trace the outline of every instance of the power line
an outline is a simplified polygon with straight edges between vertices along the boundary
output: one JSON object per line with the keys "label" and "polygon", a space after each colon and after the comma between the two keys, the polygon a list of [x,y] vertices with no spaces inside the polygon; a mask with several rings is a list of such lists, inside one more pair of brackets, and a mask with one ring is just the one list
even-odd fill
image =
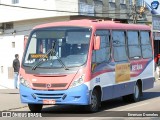
{"label": "power line", "polygon": [[[2,6],[12,7],[16,8],[29,9],[35,10],[46,11],[60,12],[71,13],[75,13],[82,14],[86,14],[86,13],[87,12],[75,12],[71,11],[57,10],[45,9],[37,8],[27,7],[21,6],[17,6],[5,4],[0,4]],[[110,13],[105,12],[101,13],[87,13],[87,14],[129,14],[127,13]],[[116,11],[114,10],[109,10],[112,11]]]}
{"label": "power line", "polygon": [[[24,30],[19,30],[17,31],[16,29],[16,33],[23,32],[29,31],[28,32],[32,30],[33,29],[26,29]],[[7,33],[3,33],[6,34],[12,34],[14,32],[5,32]]]}
{"label": "power line", "polygon": [[48,11],[62,12],[76,13],[78,12],[69,11],[57,10],[44,9],[38,8],[25,7],[21,6],[17,6],[5,4],[0,4],[2,6],[12,7],[17,8],[30,9],[35,10]]}

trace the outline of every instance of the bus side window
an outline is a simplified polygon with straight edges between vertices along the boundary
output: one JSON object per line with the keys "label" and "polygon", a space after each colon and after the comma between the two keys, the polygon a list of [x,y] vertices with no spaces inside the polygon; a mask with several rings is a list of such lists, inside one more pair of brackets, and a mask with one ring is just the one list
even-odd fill
{"label": "bus side window", "polygon": [[128,46],[129,58],[132,59],[140,59],[141,57],[141,52],[139,40],[139,36],[138,31],[129,31],[127,32],[128,40]]}
{"label": "bus side window", "polygon": [[153,54],[152,55],[152,50],[150,38],[149,31],[142,31],[140,32],[141,40],[141,45],[142,55],[144,59],[151,58],[152,58]]}
{"label": "bus side window", "polygon": [[101,41],[100,48],[99,50],[93,50],[92,57],[92,64],[98,64],[109,61],[110,59],[110,34],[109,30],[97,30],[96,32],[96,36],[97,35],[101,37]]}
{"label": "bus side window", "polygon": [[112,41],[113,45],[113,53],[114,59],[116,62],[123,61],[128,61],[128,58],[126,50],[125,34],[125,32],[120,30],[119,30],[116,30],[112,31],[112,39],[113,43]]}

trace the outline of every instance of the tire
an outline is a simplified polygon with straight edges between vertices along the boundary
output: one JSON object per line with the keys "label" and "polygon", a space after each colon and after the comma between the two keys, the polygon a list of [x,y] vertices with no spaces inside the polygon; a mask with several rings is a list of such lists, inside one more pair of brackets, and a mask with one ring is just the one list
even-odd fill
{"label": "tire", "polygon": [[41,112],[43,105],[41,104],[28,104],[28,106],[31,112]]}
{"label": "tire", "polygon": [[89,112],[93,112],[91,113],[96,112],[99,110],[100,104],[100,98],[97,91],[95,90],[94,89],[91,95],[91,104],[86,107],[86,110]]}
{"label": "tire", "polygon": [[123,101],[128,102],[136,102],[140,100],[140,96],[141,92],[139,84],[136,84],[134,88],[134,93],[129,95],[123,96]]}

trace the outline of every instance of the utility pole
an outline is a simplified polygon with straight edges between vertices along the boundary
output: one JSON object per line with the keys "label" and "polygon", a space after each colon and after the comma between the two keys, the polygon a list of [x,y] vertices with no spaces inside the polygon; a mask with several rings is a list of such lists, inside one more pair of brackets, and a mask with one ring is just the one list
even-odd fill
{"label": "utility pole", "polygon": [[130,18],[132,16],[133,23],[136,24],[138,19],[138,18],[142,18],[143,16],[144,11],[145,13],[145,9],[143,5],[139,8],[138,9],[137,11],[137,5],[136,4],[137,0],[132,0],[132,9],[130,10],[132,10],[130,14],[129,15]]}
{"label": "utility pole", "polygon": [[132,11],[133,23],[136,24],[137,22],[137,13],[136,4],[136,0],[132,0]]}

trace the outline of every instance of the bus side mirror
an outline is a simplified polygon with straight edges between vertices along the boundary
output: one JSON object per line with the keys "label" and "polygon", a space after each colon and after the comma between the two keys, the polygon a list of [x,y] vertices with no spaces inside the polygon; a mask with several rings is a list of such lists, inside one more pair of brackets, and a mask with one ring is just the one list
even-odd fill
{"label": "bus side mirror", "polygon": [[24,38],[24,47],[23,45],[24,49],[25,49],[28,39],[28,35],[25,35]]}
{"label": "bus side mirror", "polygon": [[100,48],[100,36],[96,36],[94,39],[94,50],[99,50]]}

